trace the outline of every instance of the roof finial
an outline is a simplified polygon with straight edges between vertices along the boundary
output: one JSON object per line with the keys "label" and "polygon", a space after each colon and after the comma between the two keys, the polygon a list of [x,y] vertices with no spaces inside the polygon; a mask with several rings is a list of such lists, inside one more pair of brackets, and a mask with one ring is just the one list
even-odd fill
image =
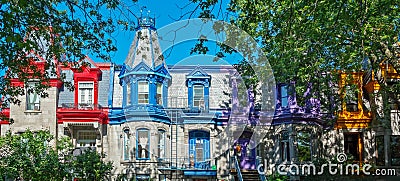
{"label": "roof finial", "polygon": [[149,9],[148,11],[146,6],[143,6],[140,11],[141,13],[141,14],[138,21],[138,28],[145,27],[149,27],[155,29],[155,18],[151,18],[150,15],[150,11]]}

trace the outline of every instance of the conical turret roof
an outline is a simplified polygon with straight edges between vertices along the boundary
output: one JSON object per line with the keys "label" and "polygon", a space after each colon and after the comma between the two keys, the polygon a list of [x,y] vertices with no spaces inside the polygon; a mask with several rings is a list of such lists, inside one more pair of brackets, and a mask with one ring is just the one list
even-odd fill
{"label": "conical turret roof", "polygon": [[155,19],[150,17],[148,16],[142,16],[139,18],[137,31],[134,39],[132,43],[127,57],[125,61],[126,65],[133,69],[142,62],[144,63],[153,70],[160,66],[160,65],[166,67],[164,57],[158,40],[158,36],[155,27],[154,28],[155,23]]}

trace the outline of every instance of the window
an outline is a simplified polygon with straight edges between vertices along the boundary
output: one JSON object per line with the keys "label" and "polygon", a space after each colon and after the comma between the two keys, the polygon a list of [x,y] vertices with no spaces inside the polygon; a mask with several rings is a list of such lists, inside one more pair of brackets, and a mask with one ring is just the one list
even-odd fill
{"label": "window", "polygon": [[88,107],[92,106],[93,102],[93,97],[94,83],[92,82],[79,82],[78,87],[78,103],[80,107]]}
{"label": "window", "polygon": [[160,130],[158,131],[159,135],[158,150],[158,154],[159,158],[165,158],[165,132],[164,130]]}
{"label": "window", "polygon": [[385,164],[385,158],[384,141],[384,136],[376,136],[375,140],[376,144],[377,154],[376,164],[380,166],[384,166]]}
{"label": "window", "polygon": [[400,136],[390,136],[391,140],[390,141],[391,160],[391,165],[394,166],[400,166]]}
{"label": "window", "polygon": [[162,105],[162,84],[161,83],[157,83],[157,89],[156,100],[157,104]]}
{"label": "window", "polygon": [[123,159],[125,160],[129,160],[129,156],[130,158],[129,153],[129,129],[125,129],[123,135]]}
{"label": "window", "polygon": [[127,102],[127,105],[130,105],[131,103],[131,84],[129,83],[126,85],[127,89],[127,95],[126,93],[127,96],[127,100],[126,98]]}
{"label": "window", "polygon": [[348,156],[348,160],[361,161],[361,157],[360,148],[359,146],[362,146],[359,144],[359,140],[361,143],[360,137],[360,133],[345,133],[344,136],[344,141],[345,153],[351,155],[350,158]]}
{"label": "window", "polygon": [[354,90],[355,88],[350,86],[346,86],[346,111],[351,112],[357,112],[358,110],[358,92]]}
{"label": "window", "polygon": [[204,87],[201,85],[194,85],[193,88],[193,107],[205,108],[204,107]]}
{"label": "window", "polygon": [[77,146],[78,147],[95,147],[96,145],[96,141],[97,135],[95,131],[78,131]]}
{"label": "window", "polygon": [[35,90],[33,90],[37,83],[35,82],[29,82],[27,85],[26,93],[27,99],[27,105],[26,110],[32,110],[39,111],[40,109],[40,95],[35,92]]}
{"label": "window", "polygon": [[149,158],[150,152],[149,154],[150,148],[150,143],[149,134],[149,130],[147,129],[140,129],[138,130],[137,131],[137,141],[136,139],[137,150],[136,148],[137,152],[136,153],[137,159],[149,159],[150,157]]}
{"label": "window", "polygon": [[299,161],[311,161],[311,156],[312,152],[311,151],[312,147],[311,143],[312,143],[311,135],[310,133],[305,131],[302,131],[297,134],[298,147],[297,145],[298,151]]}
{"label": "window", "polygon": [[149,86],[147,81],[139,81],[138,84],[138,103],[141,104],[148,104],[149,102],[148,95],[149,97]]}
{"label": "window", "polygon": [[287,85],[283,85],[282,87],[281,85],[280,92],[281,96],[280,94],[281,101],[281,107],[287,107],[288,103],[288,87]]}
{"label": "window", "polygon": [[289,140],[288,138],[289,136],[287,132],[285,132],[282,134],[282,138],[280,146],[281,153],[282,159],[283,162],[287,161],[291,161],[290,157],[290,153]]}

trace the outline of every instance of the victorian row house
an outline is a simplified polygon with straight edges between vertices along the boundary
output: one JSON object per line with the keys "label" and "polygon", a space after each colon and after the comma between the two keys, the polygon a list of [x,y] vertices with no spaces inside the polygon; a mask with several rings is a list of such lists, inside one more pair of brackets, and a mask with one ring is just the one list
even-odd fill
{"label": "victorian row house", "polygon": [[[261,163],[267,174],[277,170],[277,164],[306,163],[322,158],[331,159],[340,153],[346,153],[356,164],[371,163],[380,166],[400,166],[400,150],[399,113],[396,106],[392,106],[389,127],[373,126],[374,115],[370,111],[376,107],[366,103],[380,88],[378,83],[373,79],[372,72],[355,72],[351,74],[342,74],[337,85],[342,90],[349,86],[356,87],[356,91],[334,91],[341,95],[353,95],[351,101],[343,101],[338,112],[329,115],[321,106],[321,102],[313,93],[313,86],[309,86],[304,95],[296,95],[295,82],[276,83],[276,88],[270,92],[274,93],[275,110],[270,117],[255,105],[254,94],[249,88],[240,94],[239,87],[243,82],[239,72],[231,65],[183,64],[167,65],[160,47],[153,17],[142,17],[125,61],[122,65],[93,62],[88,56],[84,59],[86,63],[78,69],[62,66],[58,69],[75,88],[72,92],[68,89],[55,77],[50,79],[50,87],[47,91],[49,97],[43,98],[33,92],[20,97],[21,105],[11,105],[2,111],[12,122],[0,121],[1,136],[10,131],[16,134],[29,129],[33,131],[46,129],[59,138],[65,136],[70,138],[75,148],[74,152],[80,152],[90,148],[102,153],[105,161],[112,161],[114,168],[108,179],[113,180],[188,180],[197,181],[220,180],[262,180],[266,178],[259,172]],[[384,65],[387,78],[396,82],[400,77],[393,67]],[[14,78],[11,85],[25,87],[35,84],[26,84]],[[296,101],[301,96],[305,99],[304,106],[300,106]],[[327,126],[327,119],[337,119],[335,124]],[[39,66],[46,61],[34,61]],[[344,81],[350,76],[352,81]],[[290,177],[297,180],[301,177]]]}

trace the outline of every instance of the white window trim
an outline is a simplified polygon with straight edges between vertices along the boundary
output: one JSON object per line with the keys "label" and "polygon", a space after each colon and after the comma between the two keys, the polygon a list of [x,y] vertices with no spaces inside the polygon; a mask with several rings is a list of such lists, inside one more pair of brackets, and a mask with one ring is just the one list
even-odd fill
{"label": "white window trim", "polygon": [[[137,83],[138,87],[137,93],[138,97],[137,97],[138,99],[138,104],[149,104],[149,86],[150,88],[149,83],[149,81],[145,80],[140,80],[142,81],[138,81],[138,85]],[[147,91],[145,92],[141,92],[139,91],[140,83],[143,82],[147,83]],[[141,100],[139,95],[142,93],[147,93],[148,97],[147,95],[147,99],[146,103],[141,103],[140,100]],[[144,98],[143,100],[145,100]]]}
{"label": "white window trim", "polygon": [[[35,92],[29,93],[28,92],[29,87],[32,87],[37,86],[35,85],[39,83],[37,81],[31,80],[33,81],[28,81],[26,85],[25,84],[26,96],[26,112],[40,112],[41,110],[40,106],[41,104],[41,100],[40,95],[33,90]],[[30,95],[34,94],[33,95],[37,94],[36,95],[38,100],[38,103],[32,103],[28,100],[30,100]],[[28,109],[28,108],[30,104],[33,104],[33,109]],[[37,110],[36,108],[37,105]]]}
{"label": "white window trim", "polygon": [[[193,107],[202,108],[203,108],[205,107],[204,96],[205,98],[204,93],[205,92],[204,89],[205,89],[204,85],[193,85],[192,94]],[[195,106],[195,100],[196,102],[195,97],[195,87],[200,87],[204,90],[202,90],[203,94],[202,95],[202,99],[196,100],[198,101],[202,101],[202,102],[201,106],[199,103],[199,106]]]}
{"label": "white window trim", "polygon": [[[78,104],[94,104],[94,81],[79,81],[78,84]],[[84,87],[87,88],[91,88],[92,90],[92,92],[91,103],[83,103],[81,97],[82,93],[80,89],[81,88],[80,84],[82,83],[90,83],[93,85],[90,87]],[[88,95],[84,96],[88,98]]]}

